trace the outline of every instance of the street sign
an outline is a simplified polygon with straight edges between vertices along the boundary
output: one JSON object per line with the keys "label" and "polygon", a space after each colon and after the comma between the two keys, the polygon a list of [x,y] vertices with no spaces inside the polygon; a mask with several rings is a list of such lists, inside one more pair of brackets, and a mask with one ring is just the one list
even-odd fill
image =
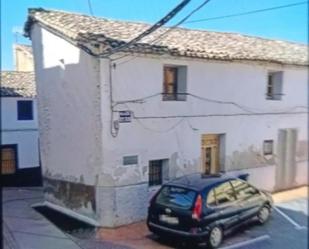
{"label": "street sign", "polygon": [[119,111],[119,123],[126,123],[131,122],[132,116],[132,115],[131,111]]}

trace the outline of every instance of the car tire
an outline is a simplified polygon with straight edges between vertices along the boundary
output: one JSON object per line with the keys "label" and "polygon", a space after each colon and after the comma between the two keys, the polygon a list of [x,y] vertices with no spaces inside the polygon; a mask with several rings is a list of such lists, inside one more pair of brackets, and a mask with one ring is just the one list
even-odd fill
{"label": "car tire", "polygon": [[270,210],[268,206],[264,205],[259,211],[257,215],[258,221],[261,225],[266,223],[268,220],[270,216]]}
{"label": "car tire", "polygon": [[209,234],[207,241],[208,248],[214,249],[219,247],[221,244],[223,240],[223,231],[221,227],[219,226],[214,226],[214,227],[210,229]]}

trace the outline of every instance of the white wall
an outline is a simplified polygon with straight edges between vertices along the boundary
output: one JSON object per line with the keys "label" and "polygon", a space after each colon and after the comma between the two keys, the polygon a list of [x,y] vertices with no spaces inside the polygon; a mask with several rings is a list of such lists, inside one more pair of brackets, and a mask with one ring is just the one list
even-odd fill
{"label": "white wall", "polygon": [[[33,129],[37,129],[38,127],[37,112],[37,100],[32,98],[14,97],[1,97],[1,129],[4,130],[16,130]],[[18,120],[17,107],[17,101],[19,101],[20,100],[33,100],[33,120]]]}
{"label": "white wall", "polygon": [[[180,118],[160,119],[146,119],[134,120],[130,123],[121,123],[118,136],[114,139],[110,134],[109,129],[105,129],[103,134],[104,172],[108,177],[114,179],[112,184],[121,185],[131,184],[148,180],[148,164],[149,160],[168,158],[172,167],[176,169],[175,176],[200,170],[201,135],[209,133],[225,134],[225,162],[224,169],[228,171],[265,166],[273,167],[276,162],[267,160],[262,154],[263,140],[274,139],[274,155],[276,159],[276,144],[278,137],[278,129],[293,128],[298,129],[298,141],[307,141],[307,114],[295,114],[293,115],[237,116],[229,117],[201,117],[184,119]],[[116,60],[116,66],[112,71],[113,102],[138,99],[162,92],[163,86],[163,64],[188,65],[187,92],[206,98],[234,102],[247,107],[254,112],[307,111],[303,108],[293,108],[299,106],[307,106],[307,72],[306,68],[270,64],[244,63],[232,63],[208,61],[143,58],[138,57],[123,64]],[[144,117],[153,116],[219,114],[244,113],[244,111],[234,106],[207,102],[188,96],[186,101],[162,101],[161,95],[147,99],[142,103],[128,103],[115,106],[117,110],[132,110],[135,116]],[[281,101],[266,100],[267,74],[268,70],[284,71],[283,96]],[[109,128],[110,122],[109,95],[110,91],[108,83],[108,63],[105,59],[101,61],[103,126]],[[139,155],[139,165],[127,166],[122,166],[122,158],[126,155]]]}
{"label": "white wall", "polygon": [[18,131],[3,131],[1,134],[1,140],[3,145],[17,144],[18,166],[18,168],[21,169],[27,168],[38,167],[40,166],[39,157],[38,136],[38,132],[37,130],[33,130],[25,131],[22,130]]}
{"label": "white wall", "polygon": [[[37,109],[37,100],[32,98],[12,97],[1,97],[1,141],[2,145],[17,144],[18,168],[22,169],[27,168],[37,167],[41,164],[39,163],[38,132]],[[18,120],[17,111],[17,100],[33,100],[33,120]]]}
{"label": "white wall", "polygon": [[47,177],[94,185],[98,176],[98,172],[101,166],[101,155],[100,151],[101,145],[100,94],[99,90],[100,84],[98,77],[98,61],[92,57],[71,44],[37,25],[34,25],[31,34],[34,55],[38,97],[38,103],[39,125],[41,157],[43,174]]}

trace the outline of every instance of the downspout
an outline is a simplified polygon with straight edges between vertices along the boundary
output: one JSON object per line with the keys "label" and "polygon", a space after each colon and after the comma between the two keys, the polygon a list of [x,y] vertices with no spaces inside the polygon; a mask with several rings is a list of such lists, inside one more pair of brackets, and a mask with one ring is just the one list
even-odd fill
{"label": "downspout", "polygon": [[114,66],[110,57],[108,58],[109,62],[109,78],[110,98],[110,107],[111,115],[110,128],[110,132],[112,136],[113,137],[117,137],[119,129],[119,127],[120,126],[116,125],[116,120],[114,123],[114,107],[113,94],[112,81],[113,83],[112,70]]}

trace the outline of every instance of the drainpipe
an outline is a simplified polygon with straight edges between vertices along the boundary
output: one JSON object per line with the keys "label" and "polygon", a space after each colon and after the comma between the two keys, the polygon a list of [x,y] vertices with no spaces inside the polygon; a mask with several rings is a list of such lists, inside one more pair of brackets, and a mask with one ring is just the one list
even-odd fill
{"label": "drainpipe", "polygon": [[113,87],[112,89],[113,84],[113,80],[112,73],[114,67],[115,69],[115,65],[112,62],[111,58],[108,58],[109,62],[109,78],[110,98],[110,109],[111,115],[110,128],[110,132],[112,136],[113,137],[117,137],[119,129],[119,126],[117,121],[114,121],[114,109],[113,92]]}

